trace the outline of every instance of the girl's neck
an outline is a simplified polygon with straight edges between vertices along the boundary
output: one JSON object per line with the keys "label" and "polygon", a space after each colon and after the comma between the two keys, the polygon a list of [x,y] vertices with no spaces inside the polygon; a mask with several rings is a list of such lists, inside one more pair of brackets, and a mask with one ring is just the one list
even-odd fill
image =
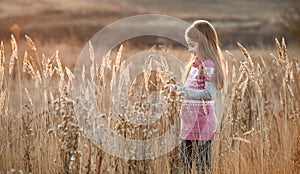
{"label": "girl's neck", "polygon": [[195,54],[195,55],[199,60],[203,62],[206,58],[205,57],[205,56],[198,52],[198,53]]}
{"label": "girl's neck", "polygon": [[203,62],[207,59],[203,56],[197,56],[196,54],[195,59],[197,58],[202,62]]}

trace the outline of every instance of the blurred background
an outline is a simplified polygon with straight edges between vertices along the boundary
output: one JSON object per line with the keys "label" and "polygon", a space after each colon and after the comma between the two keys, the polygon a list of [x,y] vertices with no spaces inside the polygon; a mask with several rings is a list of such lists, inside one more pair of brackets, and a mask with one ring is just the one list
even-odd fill
{"label": "blurred background", "polygon": [[[65,51],[61,53],[69,57],[77,57],[82,47],[94,34],[107,25],[120,19],[134,15],[152,13],[167,15],[181,19],[190,22],[197,19],[205,19],[210,21],[215,27],[219,35],[222,49],[229,49],[236,46],[236,42],[239,42],[248,48],[255,47],[264,48],[270,46],[274,46],[274,37],[280,38],[284,36],[288,45],[295,45],[299,44],[300,32],[300,20],[299,16],[300,2],[299,0],[223,0],[121,0],[56,0],[0,0],[0,40],[9,41],[11,34],[14,34],[17,40],[24,39],[25,34],[31,37],[41,48],[42,52],[53,51],[57,49]],[[148,45],[158,43],[162,39],[148,37],[135,40],[133,47],[139,47],[140,43]]]}

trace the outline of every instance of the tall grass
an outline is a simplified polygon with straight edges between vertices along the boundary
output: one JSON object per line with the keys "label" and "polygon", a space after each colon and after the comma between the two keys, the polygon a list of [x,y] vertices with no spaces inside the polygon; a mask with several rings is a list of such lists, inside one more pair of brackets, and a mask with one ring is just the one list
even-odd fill
{"label": "tall grass", "polygon": [[[1,41],[0,58],[0,107],[1,111],[0,126],[0,173],[146,173],[176,173],[179,169],[178,148],[162,156],[152,159],[142,161],[122,159],[110,155],[103,151],[85,136],[83,129],[79,126],[79,122],[74,109],[77,105],[76,98],[72,98],[72,81],[74,77],[71,70],[63,66],[60,60],[58,50],[49,56],[40,53],[30,38],[26,35],[27,50],[22,54],[12,35],[11,40],[11,51],[4,50],[5,44]],[[217,94],[216,112],[218,116],[219,124],[216,139],[212,145],[213,158],[212,173],[299,173],[300,169],[299,163],[300,113],[299,105],[300,77],[299,57],[289,57],[284,39],[280,43],[276,38],[275,45],[278,51],[265,58],[252,58],[250,54],[240,43],[238,46],[245,57],[236,57],[229,52],[226,72],[228,81],[223,90]],[[109,53],[94,74],[97,94],[97,106],[101,108],[106,107],[101,117],[105,118],[107,124],[121,135],[128,138],[145,140],[160,136],[174,124],[179,118],[180,103],[181,99],[180,95],[170,95],[166,90],[167,85],[175,82],[167,67],[176,66],[165,61],[155,61],[161,64],[160,69],[150,72],[149,67],[154,60],[148,59],[144,65],[144,72],[138,76],[132,84],[128,83],[128,70],[121,62],[122,47],[115,59]],[[149,118],[147,114],[151,108],[151,103],[147,103],[146,97],[158,90],[166,102],[167,108],[163,115],[156,122],[146,125],[137,125],[131,122],[129,116],[136,114],[144,115],[145,120]],[[112,77],[121,71],[120,84],[128,89],[130,94],[139,98],[132,97],[132,110],[120,113],[120,110],[113,110],[111,101],[105,99],[111,97]],[[81,114],[88,114],[88,109],[83,107]],[[161,150],[156,147],[155,151]],[[90,51],[93,52],[91,44]]]}

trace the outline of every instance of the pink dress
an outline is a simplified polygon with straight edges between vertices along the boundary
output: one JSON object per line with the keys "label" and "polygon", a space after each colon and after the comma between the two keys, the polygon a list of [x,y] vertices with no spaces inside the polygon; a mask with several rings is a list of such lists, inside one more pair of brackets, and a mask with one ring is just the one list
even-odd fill
{"label": "pink dress", "polygon": [[[182,104],[181,111],[181,125],[180,138],[184,140],[213,140],[216,128],[217,123],[217,119],[214,110],[214,101],[213,99],[215,95],[214,92],[209,99],[196,99],[185,97]],[[184,86],[191,89],[196,89],[200,91],[198,92],[203,92],[206,87],[207,83],[209,82],[213,83],[213,77],[215,65],[212,60],[205,60],[202,64],[202,69],[197,65],[201,64],[200,59],[195,59],[194,63],[190,70],[188,77]],[[210,92],[208,89],[204,92]],[[201,72],[198,74],[199,69]]]}

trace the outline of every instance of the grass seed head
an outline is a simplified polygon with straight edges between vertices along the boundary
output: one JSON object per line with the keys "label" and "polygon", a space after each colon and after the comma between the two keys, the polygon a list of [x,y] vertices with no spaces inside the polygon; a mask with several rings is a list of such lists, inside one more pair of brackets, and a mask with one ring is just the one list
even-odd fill
{"label": "grass seed head", "polygon": [[30,37],[26,35],[25,35],[27,46],[28,44],[29,48],[36,52],[37,50],[37,49],[34,43]]}

